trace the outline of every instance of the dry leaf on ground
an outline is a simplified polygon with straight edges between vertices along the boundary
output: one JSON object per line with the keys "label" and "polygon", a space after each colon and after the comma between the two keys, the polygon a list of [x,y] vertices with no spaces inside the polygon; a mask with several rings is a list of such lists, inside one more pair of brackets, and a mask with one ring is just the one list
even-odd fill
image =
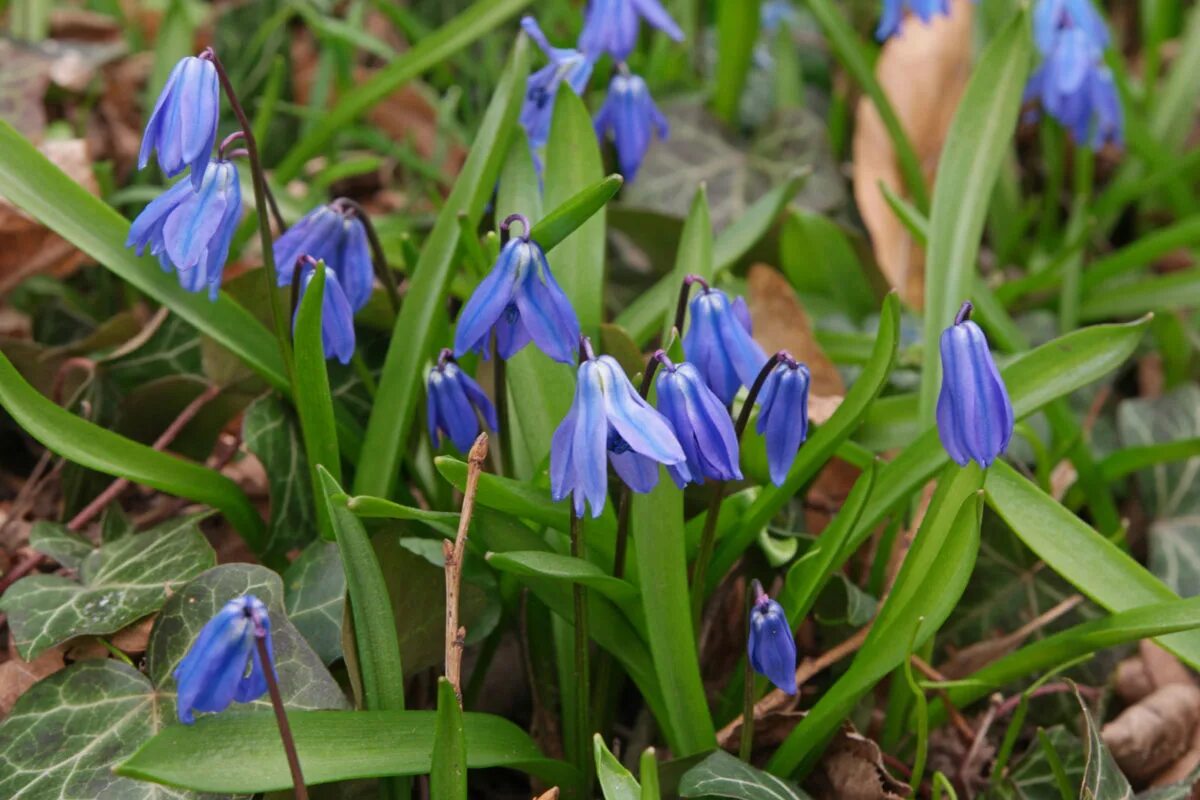
{"label": "dry leaf on ground", "polygon": [[0,665],[0,719],[4,718],[21,695],[38,681],[64,668],[63,651],[59,648],[49,648],[31,662],[24,661],[10,647],[9,659]]}
{"label": "dry leaf on ground", "polygon": [[911,795],[911,787],[891,775],[884,765],[881,750],[875,742],[847,726],[841,730],[824,754],[805,786],[817,800],[899,800]]}
{"label": "dry leaf on ground", "polygon": [[1133,780],[1143,782],[1152,778],[1187,752],[1195,731],[1200,724],[1200,689],[1191,684],[1173,683],[1157,690],[1136,704],[1126,708],[1117,718],[1102,727],[1101,737],[1122,770]]}
{"label": "dry leaf on ground", "polygon": [[1139,645],[1138,655],[1123,660],[1117,667],[1115,683],[1116,693],[1125,704],[1132,705],[1146,697],[1159,688],[1175,683],[1190,684],[1194,683],[1190,672],[1175,656],[1162,648],[1151,640],[1143,640]]}

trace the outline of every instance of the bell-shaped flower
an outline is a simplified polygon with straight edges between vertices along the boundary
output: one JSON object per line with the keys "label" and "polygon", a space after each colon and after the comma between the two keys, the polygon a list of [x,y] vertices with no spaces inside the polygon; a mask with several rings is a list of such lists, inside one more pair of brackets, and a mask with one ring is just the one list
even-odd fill
{"label": "bell-shaped flower", "polygon": [[439,431],[445,434],[461,452],[468,452],[480,432],[480,414],[491,430],[498,430],[499,424],[495,408],[479,384],[450,359],[451,351],[444,349],[428,378],[427,391],[428,426],[430,438],[435,449],[440,446]]}
{"label": "bell-shaped flower", "polygon": [[507,360],[532,340],[548,357],[561,362],[573,364],[581,330],[578,319],[568,299],[553,277],[546,257],[540,246],[526,237],[513,237],[503,248],[491,272],[479,285],[460,313],[456,329],[454,353],[457,358],[471,351],[481,352],[486,359],[491,351],[489,337],[495,331],[499,356]]}
{"label": "bell-shaped flower", "polygon": [[585,339],[586,358],[579,366],[576,390],[571,408],[553,435],[550,458],[551,493],[556,502],[572,494],[576,516],[583,517],[586,500],[594,517],[600,516],[607,498],[607,464],[610,460],[616,472],[633,491],[644,493],[653,489],[658,479],[658,464],[677,467],[687,477],[686,457],[667,420],[638,394],[617,362],[609,356],[594,357]]}
{"label": "bell-shaped flower", "polygon": [[941,440],[948,454],[959,465],[964,466],[972,459],[985,468],[1006,450],[1014,429],[1014,413],[1006,387],[999,373],[982,330],[968,318],[972,305],[966,301],[956,317],[955,323],[942,333],[940,343],[943,377],[936,410],[937,426]]}
{"label": "bell-shaped flower", "polygon": [[300,257],[307,255],[324,262],[335,271],[342,289],[353,311],[359,311],[369,300],[374,286],[374,271],[365,226],[352,207],[335,201],[331,204],[318,206],[294,224],[275,241],[273,250],[279,286],[289,286],[293,279],[294,267]]}
{"label": "bell-shaped flower", "polygon": [[665,33],[676,42],[684,41],[684,33],[658,0],[590,0],[579,42],[579,49],[596,60],[606,52],[619,62],[625,61],[636,45],[639,31],[639,21],[643,18],[653,27]]}
{"label": "bell-shaped flower", "polygon": [[739,447],[732,421],[726,408],[707,386],[698,370],[690,363],[673,364],[660,350],[659,359],[663,365],[656,380],[658,410],[668,421],[687,458],[686,469],[668,465],[668,472],[681,489],[688,481],[688,477],[700,484],[706,478],[717,480],[736,480],[742,477],[739,465]]}
{"label": "bell-shaped flower", "polygon": [[1123,114],[1118,94],[1109,69],[1104,65],[1102,51],[1089,33],[1080,27],[1073,27],[1059,32],[1043,62],[1029,79],[1024,96],[1025,102],[1038,101],[1042,109],[1070,131],[1075,142],[1097,148],[1109,143],[1120,145],[1123,140]]}
{"label": "bell-shaped flower", "polygon": [[140,255],[147,249],[158,258],[165,271],[177,271],[182,287],[190,291],[200,291],[207,286],[211,299],[216,300],[231,241],[241,217],[242,204],[237,169],[231,161],[213,160],[205,168],[203,180],[197,190],[190,181],[179,181],[146,206],[132,224],[126,243]]}
{"label": "bell-shaped flower", "polygon": [[180,60],[172,70],[157,100],[144,132],[138,159],[138,169],[146,168],[152,151],[157,151],[157,161],[166,176],[175,176],[190,166],[192,184],[198,190],[205,175],[216,139],[219,116],[219,82],[216,67],[210,58],[203,54],[198,57],[186,57]]}
{"label": "bell-shaped flower", "polygon": [[691,323],[683,340],[683,347],[689,361],[696,365],[709,387],[725,405],[731,404],[740,386],[750,387],[767,360],[766,355],[751,336],[740,314],[724,292],[706,286],[690,301],[689,310]]}
{"label": "bell-shaped flower", "polygon": [[796,361],[784,350],[776,356],[777,362],[765,379],[758,395],[759,413],[756,429],[765,439],[771,480],[777,486],[782,485],[786,479],[800,447],[807,437],[808,425],[808,400],[810,381],[810,371],[805,365]]}
{"label": "bell-shaped flower", "polygon": [[[234,701],[245,703],[261,697],[268,689],[264,668],[274,669],[269,616],[266,606],[253,595],[245,595],[228,601],[204,627],[173,673],[177,686],[176,706],[179,720],[186,724],[194,723],[194,711],[220,712]],[[264,638],[270,664],[262,664],[255,642]]]}
{"label": "bell-shaped flower", "polygon": [[565,82],[577,95],[583,95],[594,66],[594,59],[573,48],[558,48],[551,45],[532,16],[525,16],[521,22],[522,28],[539,46],[549,59],[549,64],[529,76],[524,101],[520,115],[520,123],[526,132],[532,150],[538,150],[547,143],[555,99],[560,86]]}
{"label": "bell-shaped flower", "polygon": [[634,180],[654,136],[665,141],[669,132],[668,122],[659,110],[651,97],[645,82],[640,76],[618,72],[611,80],[606,98],[594,120],[594,128],[599,139],[603,142],[608,131],[612,132],[620,172],[627,183]]}
{"label": "bell-shaped flower", "polygon": [[875,34],[877,40],[882,41],[900,33],[905,13],[910,12],[918,17],[925,24],[929,24],[936,14],[947,16],[950,14],[950,0],[883,0],[883,12]]}
{"label": "bell-shaped flower", "polygon": [[1105,22],[1090,0],[1038,0],[1033,9],[1033,28],[1035,44],[1043,55],[1048,55],[1055,48],[1059,34],[1066,29],[1080,29],[1101,50],[1109,46],[1110,38]]}
{"label": "bell-shaped flower", "polygon": [[755,601],[751,610],[747,650],[751,665],[756,672],[766,677],[780,690],[790,695],[797,693],[796,674],[797,651],[792,631],[784,610],[780,604],[765,594],[758,582],[754,580]]}
{"label": "bell-shaped flower", "polygon": [[[355,350],[356,338],[353,322],[353,310],[336,274],[332,267],[324,264],[325,277],[321,313],[321,332],[323,348],[326,359],[337,358],[340,363],[349,364]],[[302,273],[300,295],[302,300],[316,273],[315,268],[311,265],[305,267]],[[293,319],[293,330],[299,310],[299,302]]]}

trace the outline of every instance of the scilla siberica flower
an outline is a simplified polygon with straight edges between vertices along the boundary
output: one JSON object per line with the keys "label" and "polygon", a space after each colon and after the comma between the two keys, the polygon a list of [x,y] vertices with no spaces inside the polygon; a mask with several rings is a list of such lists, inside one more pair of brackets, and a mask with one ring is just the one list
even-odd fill
{"label": "scilla siberica flower", "polygon": [[950,13],[950,0],[884,0],[882,16],[875,33],[877,40],[882,41],[900,33],[905,12],[910,12],[917,16],[923,23],[928,24],[938,13],[947,17]]}
{"label": "scilla siberica flower", "polygon": [[[580,325],[572,306],[552,275],[549,264],[541,247],[529,238],[528,220],[518,217],[525,227],[525,235],[511,239],[503,248],[491,272],[481,283],[462,310],[456,329],[454,353],[457,358],[470,351],[480,351],[486,359],[490,352],[490,335],[495,331],[500,358],[508,359],[532,340],[548,357],[561,362],[574,363],[576,345],[580,336]],[[502,227],[506,228],[514,220],[511,216]]]}
{"label": "scilla siberica flower", "polygon": [[126,243],[140,255],[148,248],[157,257],[165,271],[175,270],[183,287],[192,292],[208,287],[210,298],[216,300],[231,241],[241,216],[241,196],[236,166],[230,161],[215,160],[208,163],[198,190],[190,181],[179,181],[146,206],[132,224]]}
{"label": "scilla siberica flower", "polygon": [[461,452],[469,451],[480,431],[479,414],[492,430],[498,430],[499,424],[495,408],[478,383],[453,362],[450,349],[442,349],[436,365],[429,375],[427,389],[427,403],[429,435],[435,449],[440,446],[439,431],[444,432]]}
{"label": "scilla siberica flower", "polygon": [[593,518],[600,516],[607,498],[607,464],[609,459],[620,478],[634,491],[644,493],[653,489],[658,479],[658,464],[677,467],[687,479],[686,457],[667,420],[638,394],[617,362],[610,356],[594,356],[589,340],[583,339],[586,356],[578,368],[577,386],[571,408],[553,435],[550,458],[551,492],[557,502],[572,493],[576,516],[583,517],[586,502],[590,505]]}
{"label": "scilla siberica flower", "polygon": [[618,72],[611,80],[607,96],[594,121],[595,132],[602,142],[608,131],[612,131],[620,172],[628,183],[634,180],[654,135],[665,141],[669,132],[668,122],[658,109],[650,95],[645,82],[640,76]]}
{"label": "scilla siberica flower", "polygon": [[579,49],[595,59],[608,52],[617,61],[625,61],[636,45],[639,29],[639,19],[643,18],[653,27],[659,29],[678,42],[684,39],[684,33],[658,0],[590,0],[579,42]]}
{"label": "scilla siberica flower", "polygon": [[359,311],[369,300],[374,284],[374,275],[366,232],[363,224],[351,206],[335,201],[331,204],[318,206],[293,225],[274,242],[273,250],[279,286],[289,286],[293,280],[294,266],[301,256],[307,255],[317,260],[322,260],[337,273],[338,281],[353,311]]}
{"label": "scilla siberica flower", "polygon": [[732,402],[740,386],[750,387],[768,358],[752,337],[744,321],[744,316],[722,291],[709,287],[702,281],[688,277],[689,282],[701,283],[702,291],[692,299],[689,306],[691,323],[683,340],[683,346],[689,361],[697,367],[714,394],[727,406]]}
{"label": "scilla siberica flower", "polygon": [[253,595],[245,595],[228,601],[203,628],[195,642],[180,662],[173,674],[177,684],[177,714],[181,722],[192,725],[195,711],[220,712],[234,701],[245,703],[257,699],[267,691],[267,680],[256,645],[256,638],[264,638],[270,663],[265,668],[274,669],[269,617],[266,606]]}
{"label": "scilla siberica flower", "polygon": [[937,426],[941,440],[950,457],[963,467],[972,459],[985,468],[1005,451],[1014,429],[1014,414],[1006,387],[993,360],[983,330],[967,318],[972,308],[970,302],[964,302],[952,325],[943,332],[940,339],[943,379],[936,411]]}
{"label": "scilla siberica flower", "polygon": [[807,437],[808,423],[808,400],[810,381],[810,371],[805,365],[796,361],[784,350],[776,356],[777,362],[766,377],[758,396],[760,410],[756,429],[765,439],[771,480],[777,487],[783,484],[801,445]]}
{"label": "scilla siberica flower", "polygon": [[533,17],[527,16],[521,20],[522,28],[539,46],[551,62],[528,77],[526,93],[520,116],[520,123],[527,133],[531,149],[536,150],[545,145],[548,138],[555,98],[561,84],[566,83],[576,94],[583,95],[594,66],[594,59],[575,49],[552,47]]}
{"label": "scilla siberica flower", "polygon": [[[335,358],[342,364],[348,364],[354,354],[356,338],[353,323],[353,310],[335,272],[332,267],[324,264],[325,281],[322,299],[321,320],[321,329],[323,349],[326,359]],[[316,266],[309,264],[302,270],[300,295],[302,299],[315,275]],[[299,309],[299,302],[296,313],[293,317],[293,331]]]}
{"label": "scilla siberica flower", "polygon": [[756,672],[766,677],[780,690],[790,695],[796,694],[797,688],[795,672],[797,655],[793,634],[785,612],[780,604],[766,595],[759,582],[755,579],[752,589],[755,595],[755,600],[750,613],[750,625],[747,649],[751,665]]}
{"label": "scilla siberica flower", "polygon": [[192,170],[191,179],[194,188],[199,189],[208,165],[216,139],[219,114],[219,82],[216,68],[211,58],[211,51],[207,50],[198,57],[185,57],[176,64],[168,78],[147,123],[139,153],[138,168],[145,169],[152,151],[157,151],[157,161],[166,176],[175,176],[190,166]]}
{"label": "scilla siberica flower", "polygon": [[668,421],[687,458],[686,469],[668,465],[668,473],[681,489],[688,481],[688,475],[699,484],[706,478],[717,480],[736,480],[742,477],[739,465],[739,446],[731,419],[726,409],[705,383],[698,370],[690,363],[675,364],[660,350],[656,356],[663,366],[656,380],[657,396],[656,407]]}

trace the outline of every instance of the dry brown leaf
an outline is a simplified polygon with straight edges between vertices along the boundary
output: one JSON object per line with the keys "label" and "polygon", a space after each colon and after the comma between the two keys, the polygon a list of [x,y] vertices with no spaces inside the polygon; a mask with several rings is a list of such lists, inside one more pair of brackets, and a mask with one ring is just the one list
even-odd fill
{"label": "dry brown leaf", "polygon": [[[950,16],[937,16],[929,25],[906,24],[903,35],[887,40],[875,65],[876,74],[920,160],[929,185],[953,115],[965,88],[971,65],[971,28],[972,4],[967,0],[953,0]],[[923,306],[924,286],[923,252],[890,208],[878,185],[880,181],[902,195],[904,185],[891,141],[874,105],[865,96],[858,103],[852,148],[854,198],[871,238],[873,250],[881,272],[908,306],[918,310]]]}
{"label": "dry brown leaf", "polygon": [[1138,655],[1124,660],[1117,667],[1115,685],[1117,694],[1126,705],[1132,705],[1146,697],[1159,688],[1173,684],[1194,684],[1193,679],[1188,669],[1172,654],[1162,648],[1151,640],[1140,641]]}
{"label": "dry brown leaf", "polygon": [[[135,656],[146,652],[148,641],[156,615],[152,614],[105,638],[109,644],[127,655]],[[77,661],[92,658],[108,658],[112,652],[102,642],[100,637],[86,636],[72,641],[65,654],[70,660]]]}
{"label": "dry brown leaf", "polygon": [[1127,708],[1114,720],[1103,726],[1101,737],[1122,770],[1134,781],[1143,782],[1152,778],[1187,752],[1195,730],[1200,724],[1200,689],[1190,684],[1175,683],[1160,688],[1136,704]]}
{"label": "dry brown leaf", "polygon": [[817,800],[900,800],[911,795],[911,787],[890,774],[884,764],[881,750],[875,742],[847,726],[842,729],[826,751],[805,785]]}
{"label": "dry brown leaf", "polygon": [[806,494],[804,508],[806,530],[819,536],[843,505],[847,496],[861,473],[859,468],[839,458],[833,457],[822,469]]}
{"label": "dry brown leaf", "polygon": [[50,82],[51,60],[30,46],[7,39],[0,39],[0,64],[4,65],[0,72],[0,117],[13,126],[22,136],[36,143],[42,138],[47,122],[44,97]]}
{"label": "dry brown leaf", "polygon": [[[1172,764],[1154,777],[1150,783],[1150,787],[1160,787],[1182,782],[1191,778],[1200,766],[1200,724],[1194,730],[1186,751]],[[1193,787],[1192,799],[1196,798],[1196,787]]]}
{"label": "dry brown leaf", "polygon": [[24,661],[10,647],[10,659],[0,664],[0,719],[4,718],[11,710],[16,701],[32,686],[40,680],[64,668],[64,659],[62,650],[58,648],[49,648],[31,662]]}
{"label": "dry brown leaf", "polygon": [[537,796],[536,800],[558,800],[560,793],[559,787],[554,787]]}

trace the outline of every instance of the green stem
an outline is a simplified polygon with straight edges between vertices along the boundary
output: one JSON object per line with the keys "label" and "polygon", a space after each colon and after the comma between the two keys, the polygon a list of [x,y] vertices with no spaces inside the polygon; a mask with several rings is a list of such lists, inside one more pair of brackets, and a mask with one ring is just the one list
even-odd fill
{"label": "green stem", "polygon": [[724,495],[725,481],[714,481],[712,488],[712,493],[701,537],[700,546],[693,568],[690,595],[693,626],[699,641],[699,634],[707,585],[707,572],[710,565],[715,547],[715,534]]}
{"label": "green stem", "polygon": [[513,445],[512,426],[509,414],[509,398],[507,390],[507,373],[506,362],[498,353],[498,349],[493,342],[493,350],[496,354],[494,373],[495,393],[497,412],[497,417],[500,423],[500,430],[496,431],[499,447],[499,471],[502,477],[515,477],[513,463]]}
{"label": "green stem", "polygon": [[[576,754],[581,781],[578,797],[583,800],[592,796],[593,774],[591,752],[590,700],[588,647],[589,639],[586,587],[576,582],[573,586],[574,616],[574,662],[575,682]],[[577,517],[572,507],[570,522],[571,555],[580,559],[586,559],[586,551],[582,518]]]}

